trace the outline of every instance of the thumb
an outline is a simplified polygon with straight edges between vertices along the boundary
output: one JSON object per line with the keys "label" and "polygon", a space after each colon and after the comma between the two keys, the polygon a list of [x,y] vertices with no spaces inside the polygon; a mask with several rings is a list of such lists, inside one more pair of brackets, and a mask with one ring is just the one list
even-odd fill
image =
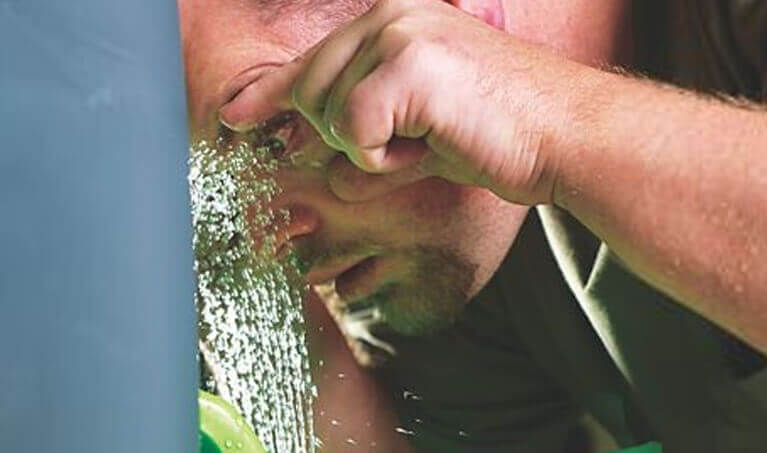
{"label": "thumb", "polygon": [[219,120],[230,129],[240,132],[250,130],[260,123],[282,112],[293,109],[292,94],[292,88],[297,77],[301,72],[306,60],[302,59],[297,59],[277,69],[271,70],[248,85],[219,110]]}

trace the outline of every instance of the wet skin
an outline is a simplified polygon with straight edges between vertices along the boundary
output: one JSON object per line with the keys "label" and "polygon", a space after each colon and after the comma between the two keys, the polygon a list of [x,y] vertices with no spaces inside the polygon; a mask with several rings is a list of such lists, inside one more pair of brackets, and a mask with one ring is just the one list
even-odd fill
{"label": "wet skin", "polygon": [[[361,203],[351,203],[344,200],[369,198],[387,184],[382,178],[359,171],[342,156],[326,146],[305,122],[300,120],[287,129],[288,153],[303,156],[297,165],[283,171],[278,177],[285,191],[276,206],[291,210],[293,222],[281,231],[308,266],[311,283],[337,279],[337,288],[345,303],[378,304],[389,327],[406,334],[423,333],[448,324],[460,307],[486,283],[511,245],[527,209],[503,202],[486,190],[450,184],[433,177]],[[179,0],[192,136],[196,139],[216,137],[220,128],[216,111],[265,72],[293,60],[338,27],[363,14],[376,0],[284,1],[274,8],[275,0]],[[573,59],[588,63],[613,61],[620,51],[622,0],[515,1],[489,0],[450,0],[452,4],[530,42],[544,44]]]}
{"label": "wet skin", "polygon": [[[344,193],[366,190],[376,185],[376,176],[365,174],[348,163],[343,156],[327,147],[303,120],[297,119],[285,127],[283,135],[287,140],[287,153],[299,156],[296,164],[283,169],[277,178],[284,191],[273,206],[291,210],[291,224],[284,228],[283,235],[306,264],[310,283],[316,284],[334,280],[342,301],[361,306],[377,305],[380,309],[378,318],[395,331],[409,335],[426,333],[449,324],[462,307],[488,280],[506,253],[526,212],[525,208],[503,202],[487,190],[448,183],[438,178],[428,179],[362,203],[343,202]],[[262,17],[254,2],[209,2],[198,0],[185,0],[180,3],[181,8],[191,127],[194,139],[214,138],[220,131],[216,110],[268,69],[290,61],[339,25],[361,14],[369,6],[364,2],[331,2],[327,7],[290,9],[276,18]]]}

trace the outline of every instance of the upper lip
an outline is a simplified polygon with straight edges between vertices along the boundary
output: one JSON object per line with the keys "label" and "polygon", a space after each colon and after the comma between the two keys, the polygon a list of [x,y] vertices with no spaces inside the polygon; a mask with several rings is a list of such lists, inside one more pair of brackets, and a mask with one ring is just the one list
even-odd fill
{"label": "upper lip", "polygon": [[306,279],[309,284],[313,285],[327,282],[336,278],[345,272],[351,269],[369,257],[366,255],[359,255],[351,257],[334,258],[318,265],[312,266],[306,276]]}

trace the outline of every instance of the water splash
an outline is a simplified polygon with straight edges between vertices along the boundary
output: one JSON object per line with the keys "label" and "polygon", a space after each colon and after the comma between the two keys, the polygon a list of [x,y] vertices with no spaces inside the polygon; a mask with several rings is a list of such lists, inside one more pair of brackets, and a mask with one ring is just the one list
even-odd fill
{"label": "water splash", "polygon": [[[273,227],[277,220],[285,220],[286,212],[272,212],[266,205],[280,191],[273,176],[279,165],[270,146],[251,146],[246,139],[228,140],[222,138],[213,143],[202,141],[192,146],[190,158],[190,187],[198,284],[197,300],[200,326],[200,348],[214,382],[206,383],[243,414],[270,453],[312,453],[315,449],[311,404],[316,391],[311,382],[302,306],[305,286],[291,258],[279,261],[273,258],[275,243]],[[250,231],[271,232],[255,241]]]}

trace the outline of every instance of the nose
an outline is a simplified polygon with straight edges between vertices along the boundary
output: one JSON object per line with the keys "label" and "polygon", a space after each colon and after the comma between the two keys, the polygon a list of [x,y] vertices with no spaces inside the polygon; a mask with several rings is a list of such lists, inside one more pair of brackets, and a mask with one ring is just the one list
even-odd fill
{"label": "nose", "polygon": [[269,215],[265,216],[258,207],[253,206],[248,214],[251,234],[255,250],[261,250],[266,253],[278,256],[283,254],[286,246],[290,241],[303,236],[312,234],[319,229],[321,223],[319,214],[313,209],[302,205],[292,205],[286,208],[278,208]]}
{"label": "nose", "polygon": [[303,206],[293,206],[287,209],[287,215],[282,222],[282,225],[279,225],[275,235],[275,252],[279,255],[284,252],[286,246],[290,241],[300,237],[312,234],[320,228],[320,217],[316,211],[310,208]]}

